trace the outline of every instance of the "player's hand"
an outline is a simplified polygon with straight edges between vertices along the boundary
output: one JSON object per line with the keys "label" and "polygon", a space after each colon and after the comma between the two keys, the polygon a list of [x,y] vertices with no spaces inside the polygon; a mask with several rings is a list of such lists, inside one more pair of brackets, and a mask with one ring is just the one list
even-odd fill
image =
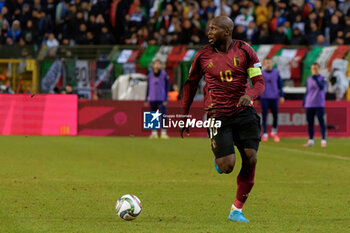
{"label": "player's hand", "polygon": [[187,127],[188,128],[184,127],[180,127],[179,130],[181,138],[184,138],[183,134],[185,130],[188,137],[189,135],[189,128]]}
{"label": "player's hand", "polygon": [[163,101],[163,106],[167,106],[168,103],[165,101]]}
{"label": "player's hand", "polygon": [[284,97],[280,97],[279,102],[280,100],[281,105],[282,104],[285,102],[285,98]]}
{"label": "player's hand", "polygon": [[242,96],[241,96],[237,105],[237,107],[245,106],[249,106],[253,105],[253,101],[252,101],[250,96],[248,95],[244,95]]}

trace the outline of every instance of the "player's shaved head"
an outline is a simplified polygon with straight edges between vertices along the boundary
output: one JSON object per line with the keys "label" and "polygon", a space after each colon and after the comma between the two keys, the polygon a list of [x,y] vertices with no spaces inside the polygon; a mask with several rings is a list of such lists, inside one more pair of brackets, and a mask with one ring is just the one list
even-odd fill
{"label": "player's shaved head", "polygon": [[211,20],[208,27],[209,28],[208,33],[209,44],[215,48],[216,49],[223,52],[227,51],[229,47],[232,42],[232,34],[234,26],[233,22],[229,17],[225,16],[218,16]]}
{"label": "player's shaved head", "polygon": [[232,20],[229,17],[225,16],[218,16],[213,19],[212,18],[211,24],[216,25],[216,26],[224,29],[229,31],[229,32],[231,36],[233,31],[234,25],[234,24]]}

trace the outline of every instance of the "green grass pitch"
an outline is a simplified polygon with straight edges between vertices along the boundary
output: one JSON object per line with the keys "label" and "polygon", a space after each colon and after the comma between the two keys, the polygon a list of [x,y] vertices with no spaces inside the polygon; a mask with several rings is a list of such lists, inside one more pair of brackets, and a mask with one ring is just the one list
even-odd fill
{"label": "green grass pitch", "polygon": [[[236,191],[236,176],[240,168],[240,160],[239,156],[233,173],[229,175],[218,175],[213,167],[213,157],[208,139],[200,138],[193,138],[161,140],[152,140],[144,138],[124,138],[5,136],[0,136],[0,232],[9,233],[23,232],[44,233],[86,232],[107,233],[116,232],[121,233],[160,232],[199,233],[250,232],[350,232],[350,139],[328,139],[328,148],[321,148],[318,139],[314,148],[305,148],[301,146],[307,139],[288,139],[282,138],[280,143],[269,142],[261,144],[258,154],[258,164],[256,174],[256,183],[244,209],[245,216],[252,221],[248,224],[228,222],[227,217]],[[114,207],[117,198],[128,193],[135,194],[141,199],[143,207],[141,215],[134,221],[128,222],[121,219],[115,214]]]}

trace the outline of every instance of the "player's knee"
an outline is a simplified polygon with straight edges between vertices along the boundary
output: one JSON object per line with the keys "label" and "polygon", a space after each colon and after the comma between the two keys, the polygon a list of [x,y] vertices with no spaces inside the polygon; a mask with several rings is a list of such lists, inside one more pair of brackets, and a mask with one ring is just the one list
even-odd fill
{"label": "player's knee", "polygon": [[233,153],[232,155],[225,157],[224,164],[224,170],[223,172],[227,174],[231,173],[233,170],[235,163],[235,157]]}
{"label": "player's knee", "polygon": [[226,156],[222,158],[217,159],[216,162],[218,165],[220,169],[223,173],[228,174],[232,172],[235,164],[235,156],[236,155],[232,154],[228,156]]}
{"label": "player's knee", "polygon": [[234,165],[232,164],[224,164],[222,170],[225,174],[228,174],[232,172],[234,167]]}
{"label": "player's knee", "polygon": [[247,162],[250,167],[255,167],[257,163],[257,155],[256,150],[252,149],[246,149],[245,152],[248,158]]}
{"label": "player's knee", "polygon": [[249,166],[251,167],[255,167],[257,163],[257,156],[255,155],[256,156],[252,156],[249,160]]}

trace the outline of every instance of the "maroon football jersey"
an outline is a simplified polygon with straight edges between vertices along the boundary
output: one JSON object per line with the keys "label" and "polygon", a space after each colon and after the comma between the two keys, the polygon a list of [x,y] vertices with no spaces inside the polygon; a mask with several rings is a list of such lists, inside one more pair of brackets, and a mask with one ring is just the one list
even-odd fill
{"label": "maroon football jersey", "polygon": [[[195,95],[200,79],[204,76],[206,84],[204,87],[204,101],[205,109],[210,116],[218,117],[221,116],[228,116],[239,113],[247,107],[236,107],[241,96],[245,95],[248,84],[248,77],[249,68],[256,68],[260,69],[261,65],[254,50],[245,42],[234,39],[227,52],[223,53],[216,52],[214,48],[208,45],[200,49],[196,54],[193,59],[189,74],[189,77],[183,88],[183,97],[182,101],[184,114],[188,114],[190,106]],[[255,74],[250,74],[250,78],[262,78],[260,70],[256,74],[256,69],[255,70]],[[253,100],[256,96],[251,96]]]}

